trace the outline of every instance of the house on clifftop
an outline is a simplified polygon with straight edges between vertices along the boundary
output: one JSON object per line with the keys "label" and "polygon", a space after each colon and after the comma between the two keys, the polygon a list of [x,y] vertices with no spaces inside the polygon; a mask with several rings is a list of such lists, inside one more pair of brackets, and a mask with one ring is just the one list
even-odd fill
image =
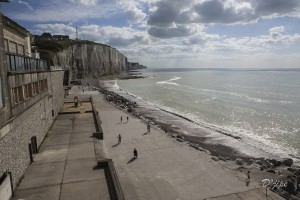
{"label": "house on clifftop", "polygon": [[[17,185],[31,161],[30,157],[32,152],[34,154],[44,139],[46,134],[57,116],[64,99],[64,92],[63,83],[64,71],[60,69],[52,70],[48,65],[46,61],[32,57],[31,46],[32,34],[26,29],[7,17],[0,13],[0,199],[8,199],[3,197],[1,191],[10,191],[8,185],[11,177],[13,189]],[[9,196],[9,192],[4,193]]]}

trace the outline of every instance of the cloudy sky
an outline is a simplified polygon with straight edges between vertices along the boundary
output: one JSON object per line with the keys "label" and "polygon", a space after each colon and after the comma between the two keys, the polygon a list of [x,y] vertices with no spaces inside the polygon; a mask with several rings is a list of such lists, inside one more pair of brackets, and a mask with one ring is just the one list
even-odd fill
{"label": "cloudy sky", "polygon": [[10,3],[1,3],[1,12],[16,21],[34,34],[40,34],[44,32],[49,32],[53,34],[66,34],[75,39],[75,27],[78,27],[79,38],[107,44],[117,48],[132,62],[139,62],[150,67],[220,67],[265,68],[269,67],[276,68],[300,68],[300,0],[51,0],[47,1],[41,0],[10,0]]}

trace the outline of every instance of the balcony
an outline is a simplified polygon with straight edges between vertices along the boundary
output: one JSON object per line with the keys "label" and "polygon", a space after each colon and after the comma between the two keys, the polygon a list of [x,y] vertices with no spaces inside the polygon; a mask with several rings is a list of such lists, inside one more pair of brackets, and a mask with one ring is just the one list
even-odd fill
{"label": "balcony", "polygon": [[50,69],[46,61],[39,59],[32,58],[30,57],[13,54],[6,53],[7,71],[10,72],[18,72],[37,71],[49,71]]}

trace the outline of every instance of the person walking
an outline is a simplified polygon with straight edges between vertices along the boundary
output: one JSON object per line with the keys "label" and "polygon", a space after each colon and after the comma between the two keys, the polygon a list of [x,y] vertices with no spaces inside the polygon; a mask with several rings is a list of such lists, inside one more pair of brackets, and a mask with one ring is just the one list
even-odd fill
{"label": "person walking", "polygon": [[138,153],[135,147],[133,151],[134,157],[134,158],[138,158]]}
{"label": "person walking", "polygon": [[250,182],[250,171],[248,171],[247,174],[246,186],[249,186]]}
{"label": "person walking", "polygon": [[127,123],[129,121],[129,117],[127,115]]}
{"label": "person walking", "polygon": [[147,127],[148,133],[152,132],[150,130],[150,123],[148,121]]}
{"label": "person walking", "polygon": [[118,143],[121,143],[122,137],[119,133],[118,138]]}
{"label": "person walking", "polygon": [[248,180],[250,183],[250,171],[247,172]]}
{"label": "person walking", "polygon": [[122,124],[122,118],[123,120],[122,116],[120,118]]}

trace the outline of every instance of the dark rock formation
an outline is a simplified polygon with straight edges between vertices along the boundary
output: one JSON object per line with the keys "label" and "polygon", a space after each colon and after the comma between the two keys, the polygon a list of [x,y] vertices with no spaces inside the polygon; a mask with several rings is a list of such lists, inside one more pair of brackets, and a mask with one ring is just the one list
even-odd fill
{"label": "dark rock formation", "polygon": [[133,70],[145,69],[148,67],[138,64],[140,63],[134,62],[136,63],[131,62],[127,62],[128,71]]}
{"label": "dark rock formation", "polygon": [[290,167],[291,165],[292,167],[293,161],[291,158],[286,158],[288,159],[284,159],[282,162],[282,164],[283,164]]}

